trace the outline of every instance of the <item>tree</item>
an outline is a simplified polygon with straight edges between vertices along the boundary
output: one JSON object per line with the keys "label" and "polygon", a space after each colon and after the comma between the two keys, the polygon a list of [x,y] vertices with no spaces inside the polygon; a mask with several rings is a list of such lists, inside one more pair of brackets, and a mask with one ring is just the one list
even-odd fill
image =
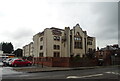
{"label": "tree", "polygon": [[12,53],[14,50],[14,48],[11,42],[9,43],[6,42],[5,44],[3,41],[2,45],[2,49],[3,53]]}
{"label": "tree", "polygon": [[16,57],[22,57],[23,55],[23,50],[19,48],[12,53],[15,54]]}
{"label": "tree", "polygon": [[94,58],[95,58],[95,51],[97,50],[93,49],[89,49],[87,54],[86,55],[87,57],[91,59]]}

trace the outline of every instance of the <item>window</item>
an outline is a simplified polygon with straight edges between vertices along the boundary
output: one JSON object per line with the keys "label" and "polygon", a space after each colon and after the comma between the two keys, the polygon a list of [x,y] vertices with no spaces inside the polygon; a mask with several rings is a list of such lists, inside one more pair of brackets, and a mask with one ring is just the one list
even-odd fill
{"label": "window", "polygon": [[56,45],[54,45],[54,49],[56,49]]}
{"label": "window", "polygon": [[74,37],[74,40],[80,41],[82,39],[79,37]]}
{"label": "window", "polygon": [[60,52],[54,52],[53,55],[54,53],[53,57],[60,57]]}
{"label": "window", "polygon": [[57,39],[55,35],[53,38],[55,41]]}
{"label": "window", "polygon": [[39,53],[39,57],[43,57],[43,53],[41,53],[43,52]]}
{"label": "window", "polygon": [[76,36],[74,36],[74,48],[78,49],[82,49],[82,38],[79,34],[78,32]]}
{"label": "window", "polygon": [[56,41],[60,41],[60,37],[59,36],[55,36],[52,38]]}
{"label": "window", "polygon": [[74,47],[75,48],[81,48],[82,50],[82,42],[76,41],[75,40]]}
{"label": "window", "polygon": [[40,50],[44,49],[43,48],[43,46],[40,46]]}
{"label": "window", "polygon": [[41,36],[40,41],[43,41],[43,37],[42,38]]}
{"label": "window", "polygon": [[92,50],[92,48],[89,48],[88,51],[91,52]]}
{"label": "window", "polygon": [[92,45],[92,41],[90,41],[86,43],[89,45]]}
{"label": "window", "polygon": [[59,45],[55,45],[52,47],[56,50],[59,50],[60,48],[60,46]]}
{"label": "window", "polygon": [[70,57],[74,57],[74,55],[70,55]]}
{"label": "window", "polygon": [[22,60],[21,60],[17,60],[15,61],[22,62]]}
{"label": "window", "polygon": [[60,46],[58,44],[57,47],[58,51],[60,48]]}

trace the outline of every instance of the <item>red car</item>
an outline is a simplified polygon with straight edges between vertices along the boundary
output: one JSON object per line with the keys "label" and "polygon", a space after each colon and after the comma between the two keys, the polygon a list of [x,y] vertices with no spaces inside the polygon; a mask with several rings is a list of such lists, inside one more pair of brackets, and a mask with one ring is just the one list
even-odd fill
{"label": "red car", "polygon": [[32,64],[33,63],[27,60],[20,59],[16,59],[14,60],[9,64],[12,66],[16,66],[14,67],[19,66],[31,66]]}

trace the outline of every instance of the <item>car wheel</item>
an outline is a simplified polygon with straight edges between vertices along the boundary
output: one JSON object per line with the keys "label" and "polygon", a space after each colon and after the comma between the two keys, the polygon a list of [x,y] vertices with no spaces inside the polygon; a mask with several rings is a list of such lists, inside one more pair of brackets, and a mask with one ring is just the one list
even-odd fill
{"label": "car wheel", "polygon": [[32,65],[28,63],[27,66],[31,66]]}
{"label": "car wheel", "polygon": [[14,67],[17,67],[17,64],[14,64]]}

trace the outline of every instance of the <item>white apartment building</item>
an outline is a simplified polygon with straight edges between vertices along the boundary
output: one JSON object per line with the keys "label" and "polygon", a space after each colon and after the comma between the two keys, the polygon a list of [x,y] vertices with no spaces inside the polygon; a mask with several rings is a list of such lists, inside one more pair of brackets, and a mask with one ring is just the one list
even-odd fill
{"label": "white apartment building", "polygon": [[[77,55],[80,55],[78,56],[82,57],[90,50],[94,50],[96,47],[96,42],[95,37],[92,37],[88,36],[86,31],[83,31],[79,24],[75,24],[77,25],[72,28],[74,29],[70,29],[70,27],[65,27],[65,29],[61,29],[53,27],[51,28],[46,28],[44,31],[40,32],[33,36],[33,43],[31,48],[33,51],[34,52],[30,52],[33,53],[34,57],[73,57]],[[24,55],[30,55],[30,53],[28,51],[30,51],[29,48],[30,46],[28,45],[23,47]],[[29,50],[27,51],[25,51],[25,50]]]}
{"label": "white apartment building", "polygon": [[31,56],[33,56],[33,42],[32,42],[27,45],[23,46],[23,56],[28,56],[26,57]]}

